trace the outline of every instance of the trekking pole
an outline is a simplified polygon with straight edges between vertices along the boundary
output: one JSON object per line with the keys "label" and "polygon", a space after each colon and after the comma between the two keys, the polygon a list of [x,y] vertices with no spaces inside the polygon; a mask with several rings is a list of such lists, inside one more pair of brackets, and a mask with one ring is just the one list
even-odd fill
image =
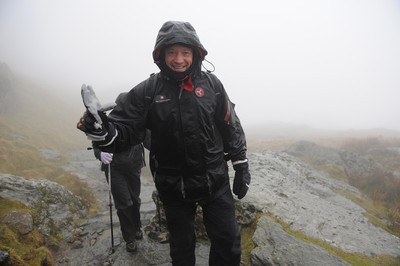
{"label": "trekking pole", "polygon": [[115,252],[114,245],[113,227],[112,210],[113,202],[111,190],[111,168],[109,163],[108,165],[108,179],[109,195],[109,204],[110,216],[111,234],[111,252],[113,253]]}
{"label": "trekking pole", "polygon": [[157,204],[156,204],[158,215],[158,229],[160,233],[162,231],[161,218],[160,204],[159,199],[158,192],[156,196]]}

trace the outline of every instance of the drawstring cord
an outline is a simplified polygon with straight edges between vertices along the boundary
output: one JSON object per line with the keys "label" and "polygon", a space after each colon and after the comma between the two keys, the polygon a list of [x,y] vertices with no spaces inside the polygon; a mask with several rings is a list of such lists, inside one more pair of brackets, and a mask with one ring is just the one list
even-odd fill
{"label": "drawstring cord", "polygon": [[[215,71],[215,67],[214,64],[211,63],[211,62],[204,58],[204,59],[201,65],[208,73],[211,73]],[[210,70],[205,66],[204,66],[203,62],[205,61],[212,66],[212,70]]]}

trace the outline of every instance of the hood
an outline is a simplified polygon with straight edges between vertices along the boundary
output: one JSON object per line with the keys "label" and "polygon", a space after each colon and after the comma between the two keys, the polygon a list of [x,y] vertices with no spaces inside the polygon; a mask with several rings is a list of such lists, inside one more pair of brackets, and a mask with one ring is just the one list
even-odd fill
{"label": "hood", "polygon": [[195,30],[192,25],[188,22],[174,21],[169,21],[164,23],[158,33],[155,46],[153,52],[153,58],[155,63],[160,67],[160,62],[163,58],[160,57],[162,49],[167,46],[178,43],[194,47],[197,54],[200,62],[203,61],[208,52],[202,45],[198,36]]}
{"label": "hood", "polygon": [[117,104],[121,104],[123,103],[124,99],[127,95],[129,93],[125,92],[122,92],[124,93],[120,93],[116,99],[115,103]]}

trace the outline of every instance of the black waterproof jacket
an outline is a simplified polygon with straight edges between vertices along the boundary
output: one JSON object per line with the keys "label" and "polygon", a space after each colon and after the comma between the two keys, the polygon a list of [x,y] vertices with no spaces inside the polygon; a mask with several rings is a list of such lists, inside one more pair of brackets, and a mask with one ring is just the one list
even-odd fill
{"label": "black waterproof jacket", "polygon": [[162,66],[160,73],[154,75],[131,90],[121,103],[117,105],[109,116],[114,123],[119,134],[113,145],[114,150],[119,150],[133,143],[139,143],[143,141],[146,129],[151,130],[151,153],[155,170],[154,180],[161,198],[170,199],[201,200],[213,195],[219,190],[229,187],[229,181],[227,165],[225,158],[229,157],[233,161],[246,159],[246,140],[241,124],[234,110],[234,105],[230,100],[221,82],[215,75],[200,71],[201,62],[207,52],[203,47],[190,25],[165,25],[161,28],[153,55],[157,64],[157,50],[166,45],[177,42],[186,44],[196,47],[202,54],[197,54],[199,65],[191,75],[192,85],[192,91],[183,88],[183,82],[178,82],[165,75]]}

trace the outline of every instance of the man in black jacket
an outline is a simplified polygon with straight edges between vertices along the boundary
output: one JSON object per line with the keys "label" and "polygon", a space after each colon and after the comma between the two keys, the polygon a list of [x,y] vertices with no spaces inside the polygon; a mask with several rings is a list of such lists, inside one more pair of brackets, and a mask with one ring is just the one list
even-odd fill
{"label": "man in black jacket", "polygon": [[76,126],[88,136],[97,140],[102,137],[101,141],[95,141],[99,148],[105,151],[118,151],[129,145],[142,142],[147,128],[151,133],[151,165],[155,184],[164,206],[170,235],[170,253],[173,265],[195,265],[195,246],[194,219],[197,206],[201,206],[203,213],[203,221],[211,243],[209,265],[240,265],[241,249],[241,238],[235,215],[234,201],[230,187],[227,160],[231,160],[235,173],[233,184],[233,192],[240,199],[246,195],[251,180],[246,153],[246,140],[240,121],[234,110],[234,105],[230,100],[221,82],[215,75],[201,71],[201,65],[207,53],[191,24],[187,22],[169,21],[163,24],[158,34],[152,57],[161,71],[135,87],[129,92],[123,103],[117,105],[107,118],[103,113],[99,112],[103,120],[102,127],[96,127],[93,115],[87,111]]}

